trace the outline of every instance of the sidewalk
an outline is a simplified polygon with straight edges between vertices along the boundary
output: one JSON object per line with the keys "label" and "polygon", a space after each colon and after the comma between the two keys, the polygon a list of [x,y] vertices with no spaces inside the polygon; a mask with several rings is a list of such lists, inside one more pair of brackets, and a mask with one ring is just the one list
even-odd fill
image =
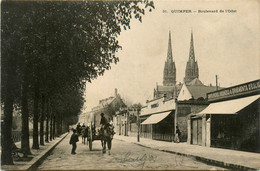
{"label": "sidewalk", "polygon": [[[32,155],[27,156],[33,158],[29,161],[14,161],[14,165],[1,165],[1,170],[35,170],[38,165],[43,161],[54,148],[69,134],[67,133],[65,133],[59,137],[57,137],[53,140],[48,143],[45,142],[45,145],[43,146],[40,145],[40,149],[36,150],[37,149],[31,149]],[[21,142],[18,142],[14,144],[19,148],[21,147]],[[32,139],[30,139],[30,146],[32,146]]]}
{"label": "sidewalk", "polygon": [[215,165],[232,169],[260,170],[260,153],[254,153],[225,149],[208,147],[204,147],[196,145],[190,145],[186,143],[177,143],[161,141],[153,140],[144,138],[140,138],[140,142],[137,142],[137,137],[130,137],[126,136],[114,135],[114,138],[120,140],[125,141],[146,147],[175,154],[193,158],[196,160],[206,162]]}

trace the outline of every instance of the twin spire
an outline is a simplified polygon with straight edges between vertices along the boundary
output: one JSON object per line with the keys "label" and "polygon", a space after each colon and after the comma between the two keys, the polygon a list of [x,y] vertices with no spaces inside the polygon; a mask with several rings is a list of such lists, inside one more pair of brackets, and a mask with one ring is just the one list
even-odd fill
{"label": "twin spire", "polygon": [[[191,37],[190,44],[189,59],[196,61],[195,60],[194,46],[193,39],[193,31],[191,31]],[[172,52],[171,37],[171,31],[169,31],[169,36],[168,47],[167,56],[167,60],[172,61],[173,61]]]}
{"label": "twin spire", "polygon": [[[164,70],[163,85],[165,86],[169,86],[176,85],[176,70],[175,63],[173,60],[172,52],[171,37],[171,31],[169,31],[168,52],[167,50],[167,59],[165,63]],[[189,54],[189,59],[186,66],[185,78],[184,79],[185,82],[189,82],[193,80],[194,78],[198,78],[199,76],[199,72],[197,63],[195,60],[194,46],[193,37],[193,31],[191,31],[190,49]]]}

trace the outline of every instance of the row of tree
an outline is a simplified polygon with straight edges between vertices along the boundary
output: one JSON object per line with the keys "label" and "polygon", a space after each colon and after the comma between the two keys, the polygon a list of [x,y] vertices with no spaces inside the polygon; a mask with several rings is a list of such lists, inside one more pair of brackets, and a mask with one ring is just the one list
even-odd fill
{"label": "row of tree", "polygon": [[[39,145],[44,145],[44,131],[46,143],[57,135],[61,134],[64,126],[75,124],[84,102],[85,83],[90,82],[110,68],[110,63],[116,63],[120,60],[115,56],[115,52],[121,48],[117,40],[122,28],[126,29],[130,27],[130,21],[132,17],[142,21],[142,17],[145,13],[146,8],[150,10],[155,7],[151,1],[146,0],[144,1],[112,1],[108,2],[102,1],[97,2],[93,1],[88,2],[86,1],[69,2],[59,1],[54,2],[48,1],[31,2],[11,1],[5,1],[1,3],[1,36],[1,57],[1,103],[4,109],[4,116],[2,126],[1,142],[2,148],[1,159],[2,165],[9,164],[14,164],[11,153],[12,135],[12,123],[13,111],[17,109],[21,110],[22,120],[22,136],[21,147],[27,154],[31,154],[29,142],[29,118],[33,119],[33,141],[32,148],[39,149]],[[38,123],[40,123],[40,131],[38,131]],[[38,140],[40,136],[40,143]]]}

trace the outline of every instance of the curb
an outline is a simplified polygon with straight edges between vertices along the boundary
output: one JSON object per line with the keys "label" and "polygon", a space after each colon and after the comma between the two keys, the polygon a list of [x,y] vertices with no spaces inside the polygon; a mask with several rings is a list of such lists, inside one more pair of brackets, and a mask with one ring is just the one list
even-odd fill
{"label": "curb", "polygon": [[23,170],[36,170],[37,168],[50,153],[66,136],[70,133],[66,133],[66,135],[65,135],[58,141],[52,146],[48,148],[48,149],[38,156],[35,157],[35,158],[22,168],[20,169]]}
{"label": "curb", "polygon": [[[196,160],[197,161],[203,162],[207,164],[211,164],[211,165],[223,167],[228,169],[245,170],[258,170],[258,169],[240,165],[236,164],[228,163],[224,163],[226,162],[210,159],[203,157],[197,156],[190,154],[183,153],[171,151],[170,150],[166,150],[155,148],[150,147],[136,142],[130,142],[132,143],[140,146],[143,147],[160,151],[174,154],[182,156],[191,158]],[[118,140],[122,141],[126,141],[127,140],[117,139]]]}
{"label": "curb", "polygon": [[157,149],[157,150],[165,152],[174,154],[186,157],[192,158],[196,160],[197,161],[199,161],[207,164],[211,164],[211,165],[223,167],[228,169],[243,170],[257,170],[257,169],[244,166],[230,163],[224,163],[226,162],[210,159],[203,157],[197,156],[190,154],[181,153],[167,150],[161,150]]}

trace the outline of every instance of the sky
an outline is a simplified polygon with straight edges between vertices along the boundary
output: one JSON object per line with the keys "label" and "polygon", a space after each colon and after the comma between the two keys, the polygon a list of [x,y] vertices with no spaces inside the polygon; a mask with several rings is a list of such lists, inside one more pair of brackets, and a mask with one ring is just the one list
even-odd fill
{"label": "sky", "polygon": [[[166,61],[169,35],[169,30],[171,31],[172,51],[176,67],[176,76],[177,83],[182,82],[185,75],[185,70],[189,55],[191,29],[193,32],[195,59],[198,63],[199,69],[199,79],[206,85],[212,84],[215,85],[216,80],[215,75],[218,75],[218,81],[221,87],[228,87],[258,79],[260,75],[259,67],[260,61],[259,47],[260,43],[260,4],[258,0],[246,1],[232,1],[228,0],[218,1],[172,1],[160,0],[155,2],[155,9],[151,12],[146,11],[142,23],[136,20],[132,20],[130,25],[131,29],[122,32],[118,38],[123,49],[116,53],[119,58],[119,63],[116,65],[112,64],[111,70],[105,72],[103,76],[100,76],[91,83],[87,83],[85,95],[86,102],[84,106],[83,113],[98,105],[99,100],[109,97],[114,95],[115,87],[120,95],[127,103],[138,103],[145,104],[145,100],[153,98],[153,91],[157,83],[162,86],[164,62]],[[218,10],[218,13],[207,12],[199,13],[199,10]],[[180,10],[191,10],[191,13],[180,13]],[[233,10],[233,12],[229,12],[224,10]],[[219,11],[224,9],[223,13]]]}

